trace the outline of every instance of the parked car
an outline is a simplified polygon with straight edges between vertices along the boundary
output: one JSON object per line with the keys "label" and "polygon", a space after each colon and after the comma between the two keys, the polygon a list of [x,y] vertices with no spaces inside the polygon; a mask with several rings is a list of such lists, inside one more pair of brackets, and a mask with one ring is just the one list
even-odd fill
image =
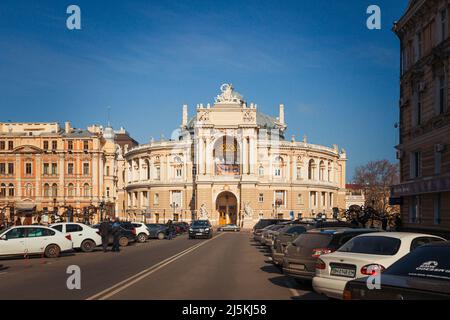
{"label": "parked car", "polygon": [[151,224],[146,224],[146,225],[149,230],[150,234],[149,233],[149,238],[156,238],[160,240],[166,239],[168,227],[166,224],[150,223]]}
{"label": "parked car", "polygon": [[[282,265],[283,273],[297,280],[312,280],[315,274],[315,269],[317,260],[321,255],[330,253],[335,251],[352,238],[361,234],[370,233],[377,231],[373,229],[334,228],[336,229],[313,229],[309,230],[305,233],[300,234],[292,243],[286,247],[285,254],[282,258]],[[276,258],[279,259],[281,255],[280,253]]]}
{"label": "parked car", "polygon": [[270,230],[274,228],[283,227],[278,224],[271,224],[262,229],[255,231],[253,238],[255,242],[260,242],[258,243],[262,244],[263,238],[263,233]]}
{"label": "parked car", "polygon": [[286,226],[278,231],[278,233],[275,237],[274,235],[273,244],[271,247],[271,254],[272,262],[276,265],[282,266],[283,258],[284,257],[286,248],[290,244],[301,234],[307,231],[309,226],[308,224],[294,224]]}
{"label": "parked car", "polygon": [[369,290],[367,286],[367,277],[350,281],[346,285],[343,298],[347,300],[355,299],[356,300],[421,300],[430,299],[435,300],[446,299],[450,299],[450,241],[445,242],[434,242],[417,248],[393,264],[382,273],[380,279],[380,290]]}
{"label": "parked car", "polygon": [[[137,241],[136,228],[129,222],[121,222],[120,225],[119,246],[125,247],[129,245],[129,244]],[[112,233],[109,237],[109,244],[113,244],[113,236]],[[92,227],[98,230],[100,225],[101,224],[97,224]],[[110,222],[111,226],[114,222]]]}
{"label": "parked car", "polygon": [[225,224],[227,225],[223,225],[218,228],[218,231],[231,231],[236,232],[240,231],[240,227],[239,227],[235,224]]}
{"label": "parked car", "polygon": [[177,234],[182,234],[186,232],[188,232],[189,226],[189,224],[185,222],[174,222],[173,224],[176,226],[177,230]]}
{"label": "parked car", "polygon": [[17,226],[4,230],[0,235],[0,256],[21,256],[38,255],[42,254],[48,258],[55,258],[59,256],[61,252],[69,251],[73,249],[73,245],[70,234],[63,234],[63,233],[51,228],[43,226]]}
{"label": "parked car", "polygon": [[273,244],[273,239],[278,233],[278,231],[286,227],[286,224],[280,223],[282,224],[279,224],[273,225],[263,230],[261,234],[261,238],[260,243],[263,245],[271,247]]}
{"label": "parked car", "polygon": [[149,237],[150,233],[149,229],[147,228],[146,224],[145,224],[141,222],[131,222],[132,226],[135,228],[136,232],[137,241],[140,243],[142,243],[146,242]]}
{"label": "parked car", "polygon": [[253,236],[254,237],[261,234],[262,230],[267,227],[271,225],[273,225],[289,220],[277,219],[260,219],[255,225],[252,230]]}
{"label": "parked car", "polygon": [[343,299],[343,293],[346,283],[350,280],[371,275],[377,269],[382,273],[388,267],[411,251],[422,245],[433,242],[442,241],[446,241],[443,238],[432,235],[415,233],[399,232],[375,232],[377,233],[365,234],[354,237],[335,252],[322,256],[318,260],[316,264],[316,273],[313,279],[313,287],[316,292],[320,293],[332,298]]}
{"label": "parked car", "polygon": [[64,234],[69,234],[73,243],[73,248],[82,250],[84,252],[90,252],[94,250],[96,246],[100,246],[102,244],[102,240],[98,230],[84,224],[80,223],[69,222],[67,223],[57,223],[50,225],[50,227],[63,233]]}
{"label": "parked car", "polygon": [[212,238],[213,234],[212,226],[209,220],[197,220],[192,223],[192,224],[189,229],[189,239],[200,237]]}

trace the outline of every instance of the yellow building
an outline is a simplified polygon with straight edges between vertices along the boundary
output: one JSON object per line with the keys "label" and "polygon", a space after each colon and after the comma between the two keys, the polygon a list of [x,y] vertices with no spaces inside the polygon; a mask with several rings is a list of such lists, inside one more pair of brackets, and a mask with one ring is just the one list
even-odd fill
{"label": "yellow building", "polygon": [[331,148],[308,143],[305,138],[299,141],[285,139],[286,126],[284,115],[284,105],[279,105],[279,115],[276,119],[259,112],[256,104],[247,104],[231,85],[224,84],[213,105],[197,105],[195,116],[188,120],[188,107],[184,104],[181,125],[170,140],[154,141],[131,149],[125,153],[128,214],[136,216],[142,214],[152,221],[164,222],[170,219],[188,221],[198,218],[207,218],[216,225],[234,222],[249,228],[261,218],[277,217],[282,218],[314,216],[318,213],[331,215],[333,207],[345,208],[345,185],[346,153],[335,145]]}
{"label": "yellow building", "polygon": [[[114,215],[117,210],[115,205],[118,198],[118,148],[115,141],[115,134],[111,127],[104,128],[97,126],[92,126],[87,130],[72,128],[70,123],[66,121],[64,129],[57,123],[0,123],[0,209],[11,208],[14,213],[24,211],[30,214],[34,212],[56,212],[62,214],[70,208],[74,215],[81,216],[86,210],[96,214],[94,218],[96,222],[99,218],[99,208],[104,207],[102,213]],[[2,210],[2,217],[11,220],[8,210]]]}

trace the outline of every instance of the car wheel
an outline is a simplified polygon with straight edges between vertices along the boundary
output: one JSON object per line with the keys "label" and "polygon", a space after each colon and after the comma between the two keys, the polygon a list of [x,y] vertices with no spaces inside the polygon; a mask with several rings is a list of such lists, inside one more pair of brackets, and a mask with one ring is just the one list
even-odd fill
{"label": "car wheel", "polygon": [[126,247],[128,245],[129,241],[127,237],[121,237],[119,240],[119,245],[122,247]]}
{"label": "car wheel", "polygon": [[84,240],[81,245],[81,250],[84,252],[91,252],[93,251],[95,247],[95,243],[91,240],[87,239],[88,240]]}
{"label": "car wheel", "polygon": [[60,252],[60,248],[59,246],[55,244],[52,244],[47,246],[44,253],[46,258],[56,258],[59,256]]}
{"label": "car wheel", "polygon": [[146,242],[147,238],[147,235],[144,233],[140,233],[137,238],[137,239],[139,243],[143,243]]}
{"label": "car wheel", "polygon": [[165,238],[165,234],[161,232],[159,233],[158,233],[157,237],[159,240],[163,240]]}

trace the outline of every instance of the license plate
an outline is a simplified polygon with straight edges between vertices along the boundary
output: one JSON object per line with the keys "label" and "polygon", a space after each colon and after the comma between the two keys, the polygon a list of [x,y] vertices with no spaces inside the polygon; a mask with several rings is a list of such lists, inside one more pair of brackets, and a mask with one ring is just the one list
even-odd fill
{"label": "license plate", "polygon": [[305,265],[301,264],[292,264],[289,266],[293,269],[301,270],[305,270]]}
{"label": "license plate", "polygon": [[333,276],[339,276],[343,277],[354,278],[356,273],[356,270],[348,268],[344,268],[340,267],[341,268],[334,267],[336,268],[331,268],[331,270],[330,274]]}
{"label": "license plate", "polygon": [[196,233],[196,235],[204,235],[201,233]]}

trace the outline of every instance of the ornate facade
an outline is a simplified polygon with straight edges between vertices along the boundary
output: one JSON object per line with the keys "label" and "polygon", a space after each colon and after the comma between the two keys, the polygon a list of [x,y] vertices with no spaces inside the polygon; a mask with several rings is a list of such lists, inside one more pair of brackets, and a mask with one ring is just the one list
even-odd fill
{"label": "ornate facade", "polygon": [[315,215],[320,212],[330,216],[334,207],[345,208],[345,187],[346,153],[335,145],[330,148],[308,143],[306,137],[301,141],[285,140],[286,124],[284,114],[284,105],[279,105],[279,117],[275,118],[259,112],[256,104],[247,104],[241,95],[234,90],[232,85],[224,84],[213,105],[197,105],[195,116],[188,120],[188,107],[184,104],[181,125],[169,140],[154,141],[131,149],[125,153],[128,215],[145,215],[147,220],[163,222],[169,219],[188,221],[198,218],[209,218],[214,225],[235,223],[249,227],[261,218],[280,217],[284,218]]}
{"label": "ornate facade", "polygon": [[397,156],[400,162],[400,184],[392,188],[392,196],[396,204],[401,204],[403,228],[431,232],[436,231],[450,233],[450,113],[448,89],[449,85],[450,44],[449,13],[449,0],[415,0],[410,2],[404,15],[394,26],[393,30],[399,38],[401,46],[401,70],[399,115],[399,144],[397,148]]}

